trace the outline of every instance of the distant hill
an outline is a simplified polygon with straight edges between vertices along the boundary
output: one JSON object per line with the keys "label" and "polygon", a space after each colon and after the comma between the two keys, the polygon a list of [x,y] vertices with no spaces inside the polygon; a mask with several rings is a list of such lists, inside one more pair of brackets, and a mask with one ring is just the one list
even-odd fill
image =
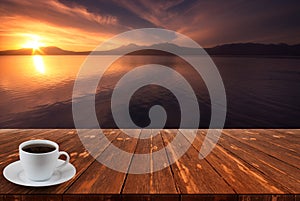
{"label": "distant hill", "polygon": [[[97,51],[93,52],[93,54],[98,55],[119,55],[127,53],[125,52],[130,52],[129,55],[172,55],[167,51],[171,49],[179,51],[184,55],[192,55],[199,54],[199,49],[197,48],[193,48],[177,46],[177,45],[169,43],[159,43],[161,44],[156,44],[149,46],[139,46],[135,44],[131,44],[122,46],[115,49],[110,50],[106,51]],[[137,48],[141,49],[142,50],[135,51],[136,49]],[[155,49],[161,49],[161,51],[157,50]]]}
{"label": "distant hill", "polygon": [[60,48],[54,46],[51,46],[47,47],[42,47],[37,50],[34,50],[30,48],[26,48],[15,50],[10,50],[0,51],[0,55],[33,55],[31,54],[38,55],[70,55],[79,54],[82,52],[76,52],[64,50]]}
{"label": "distant hill", "polygon": [[[244,56],[300,56],[300,44],[295,45],[279,44],[270,44],[248,43],[235,43],[233,44],[225,44],[210,48],[205,48],[205,49],[209,55]],[[123,54],[126,52],[131,52],[130,55],[171,55],[168,52],[169,49],[178,50],[184,55],[193,55],[204,54],[196,48],[182,47],[174,44],[168,43],[161,43],[148,46],[139,46],[135,44],[131,44],[119,47],[111,50],[103,51],[94,51],[92,55],[116,55]],[[91,51],[79,52],[64,50],[60,48],[52,46],[47,47],[42,47],[34,52],[34,54],[41,55],[87,55],[91,53]],[[0,51],[0,55],[33,55],[33,50],[29,48],[24,48],[17,50],[10,50]],[[136,47],[142,48],[142,50],[133,52]],[[164,51],[159,51],[155,50],[157,48],[158,48]]]}
{"label": "distant hill", "polygon": [[234,44],[229,44],[221,45],[211,48],[206,48],[207,53],[211,55],[251,55],[256,56],[254,55],[260,56],[258,55],[264,56],[262,55],[283,56],[300,56],[300,44],[295,45],[279,44],[270,44],[248,43],[236,43]]}

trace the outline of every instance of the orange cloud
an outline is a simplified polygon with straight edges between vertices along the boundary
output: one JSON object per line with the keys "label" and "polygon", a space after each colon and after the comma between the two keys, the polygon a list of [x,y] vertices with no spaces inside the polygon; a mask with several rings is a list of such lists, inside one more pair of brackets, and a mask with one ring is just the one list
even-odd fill
{"label": "orange cloud", "polygon": [[80,7],[72,8],[53,0],[45,1],[39,1],[34,0],[30,1],[10,1],[2,4],[0,11],[2,11],[0,15],[1,22],[0,27],[1,50],[8,49],[16,49],[21,48],[28,38],[28,34],[32,34],[40,36],[40,41],[47,46],[57,46],[66,49],[80,51],[90,50],[97,46],[99,43],[119,32],[118,30],[126,30],[127,28],[118,24],[118,20],[116,16],[108,15],[101,15],[88,12],[86,8]]}

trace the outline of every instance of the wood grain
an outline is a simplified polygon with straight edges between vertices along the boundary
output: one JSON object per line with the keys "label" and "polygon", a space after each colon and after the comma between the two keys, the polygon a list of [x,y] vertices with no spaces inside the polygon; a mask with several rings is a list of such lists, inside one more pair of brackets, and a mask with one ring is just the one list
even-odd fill
{"label": "wood grain", "polygon": [[[86,170],[67,192],[68,194],[74,193],[74,194],[78,193],[82,194],[84,193],[101,194],[105,193],[111,194],[115,194],[120,193],[126,176],[126,174],[113,170],[101,164],[97,161],[94,161],[92,165],[86,169]],[[103,157],[103,155],[106,155],[105,158],[110,158],[111,160],[115,160],[116,155],[112,155],[115,153],[111,153],[104,151],[110,148],[109,146],[116,146],[125,151],[132,152],[135,150],[137,139],[133,138],[128,139],[126,135],[122,132],[119,131],[112,134],[114,135],[109,137],[112,142],[99,156],[99,157]],[[117,159],[119,163],[128,167],[129,168],[130,161],[122,161],[122,159]]]}
{"label": "wood grain", "polygon": [[[128,174],[126,180],[122,193],[127,194],[127,193],[134,194],[138,193],[145,194],[176,194],[178,193],[172,173],[170,167],[167,166],[169,164],[166,164],[166,167],[160,171],[144,174]],[[149,159],[142,162],[137,160],[134,156],[130,167],[131,168],[138,166],[142,169],[149,172],[153,167],[155,163],[159,162],[164,161],[168,162],[167,156],[165,151],[162,151],[163,155],[159,156],[159,158],[153,158],[152,156],[153,152],[163,149],[164,147],[162,140],[161,133],[155,130],[143,130],[142,134],[147,132],[151,133],[150,135],[150,139],[139,140],[134,154],[149,154]]]}
{"label": "wood grain", "polygon": [[[275,159],[266,154],[255,149],[251,150],[251,148],[226,135],[222,135],[219,140],[218,144],[214,149],[211,154],[206,157],[206,159],[214,168],[234,189],[238,193],[281,193],[292,191],[285,186],[288,186],[297,192],[298,186],[296,178],[292,180],[287,177],[283,177],[283,172],[276,168],[280,164],[282,169],[286,168],[293,172],[297,173],[298,170]],[[207,131],[198,131],[198,134],[194,142],[194,146],[199,150]]]}
{"label": "wood grain", "polygon": [[[181,193],[185,194],[190,193],[194,194],[197,193],[234,193],[233,189],[229,186],[219,174],[208,164],[206,160],[200,160],[198,157],[198,152],[195,148],[191,146],[188,150],[179,160],[174,163],[171,167],[174,173],[174,178],[176,182]],[[169,140],[173,138],[173,135],[179,135],[183,136],[180,131],[176,134],[177,130],[164,130],[162,132],[163,142],[170,142]],[[167,153],[169,158],[176,157],[176,152],[173,146],[170,146],[170,149],[167,149]],[[178,147],[184,144],[184,137],[182,137],[182,144],[177,144]]]}
{"label": "wood grain", "polygon": [[[264,140],[258,137],[252,137],[251,135],[254,131],[236,129],[233,129],[229,130],[223,130],[224,135],[229,135],[233,138],[255,148],[256,149],[261,151],[264,152],[269,155],[285,162],[297,168],[300,168],[300,159],[299,152],[289,150],[287,147],[289,147],[289,143],[283,143],[279,146],[273,143],[272,145],[271,140]],[[297,141],[295,141],[291,144],[297,144]]]}

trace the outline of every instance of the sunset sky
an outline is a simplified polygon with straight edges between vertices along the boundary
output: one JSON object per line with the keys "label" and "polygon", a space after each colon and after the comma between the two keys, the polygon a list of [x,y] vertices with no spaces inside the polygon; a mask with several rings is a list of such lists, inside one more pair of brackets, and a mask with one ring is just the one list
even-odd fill
{"label": "sunset sky", "polygon": [[[92,50],[103,41],[119,33],[138,28],[155,27],[164,28],[180,32],[192,38],[205,48],[225,43],[248,42],[275,43],[284,43],[293,44],[300,43],[300,1],[286,1],[272,0],[250,1],[235,0],[225,1],[195,1],[191,0],[185,1],[180,0],[164,1],[134,1],[126,0],[122,1],[116,0],[109,1],[103,0],[47,0],[43,1],[37,0],[1,0],[0,5],[0,50],[17,49],[34,45],[45,46],[56,46],[68,50],[79,51]],[[40,44],[31,44],[36,41]]]}

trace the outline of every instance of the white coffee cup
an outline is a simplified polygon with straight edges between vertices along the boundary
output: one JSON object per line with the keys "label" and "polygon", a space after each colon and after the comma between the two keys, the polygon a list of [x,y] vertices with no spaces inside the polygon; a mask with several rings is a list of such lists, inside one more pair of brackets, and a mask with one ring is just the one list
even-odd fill
{"label": "white coffee cup", "polygon": [[[26,177],[31,180],[36,181],[42,181],[50,179],[54,172],[56,168],[61,168],[68,164],[70,158],[67,153],[63,151],[59,151],[59,147],[57,143],[49,140],[30,140],[22,143],[19,146],[20,161]],[[57,166],[58,159],[60,155],[66,155],[66,160],[62,165]],[[49,147],[48,152],[43,152],[44,148],[42,150],[37,148],[42,146],[43,147]],[[36,150],[40,150],[40,152],[36,152],[28,151],[34,149]]]}

